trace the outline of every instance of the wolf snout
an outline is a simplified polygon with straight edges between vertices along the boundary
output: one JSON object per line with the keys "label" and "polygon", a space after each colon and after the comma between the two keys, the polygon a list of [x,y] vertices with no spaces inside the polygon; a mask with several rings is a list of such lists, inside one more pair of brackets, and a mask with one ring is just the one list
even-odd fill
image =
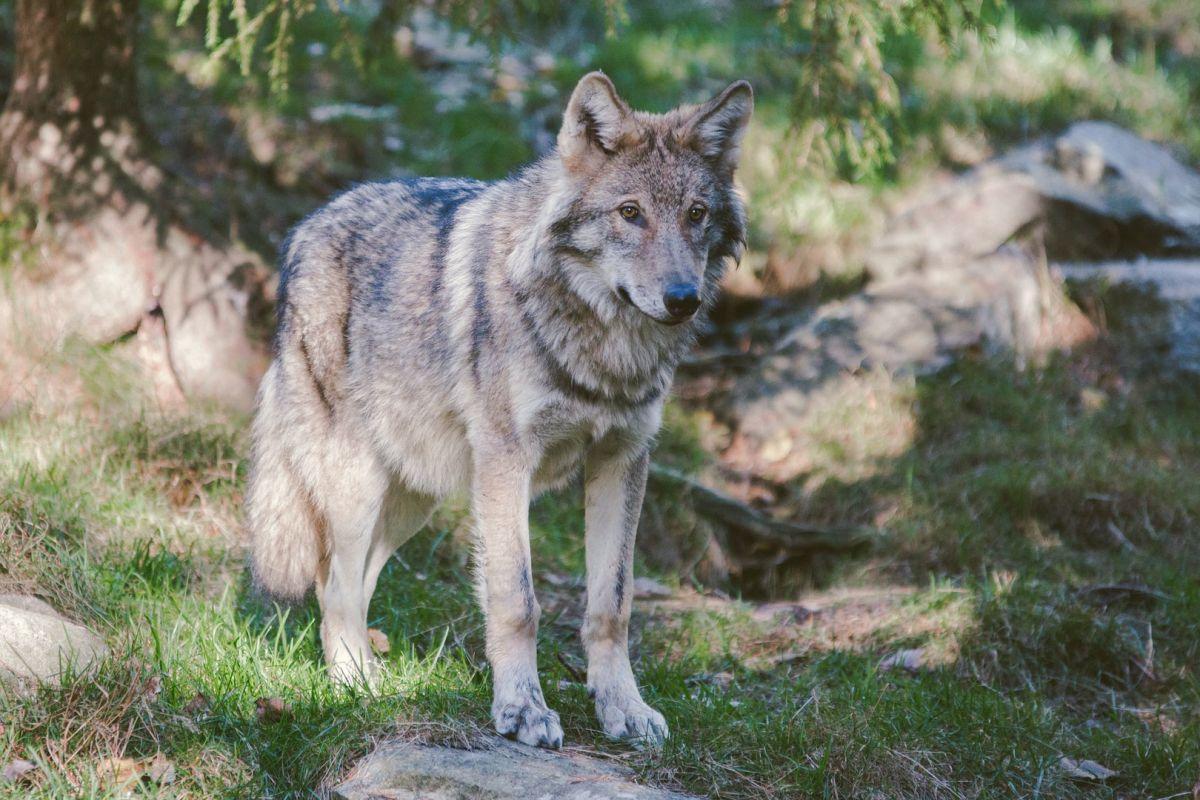
{"label": "wolf snout", "polygon": [[664,306],[673,321],[683,321],[694,315],[700,306],[700,299],[697,286],[693,284],[672,284],[665,289],[663,296]]}

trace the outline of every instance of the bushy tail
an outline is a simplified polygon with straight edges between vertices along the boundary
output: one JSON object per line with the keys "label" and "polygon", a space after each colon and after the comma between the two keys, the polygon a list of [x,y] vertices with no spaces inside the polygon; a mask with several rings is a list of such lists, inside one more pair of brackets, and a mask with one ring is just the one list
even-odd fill
{"label": "bushy tail", "polygon": [[323,548],[323,540],[319,520],[310,498],[284,455],[285,442],[272,438],[269,398],[263,396],[254,427],[254,441],[245,506],[251,549],[252,572],[256,584],[270,594],[283,600],[293,601],[301,599],[315,579]]}

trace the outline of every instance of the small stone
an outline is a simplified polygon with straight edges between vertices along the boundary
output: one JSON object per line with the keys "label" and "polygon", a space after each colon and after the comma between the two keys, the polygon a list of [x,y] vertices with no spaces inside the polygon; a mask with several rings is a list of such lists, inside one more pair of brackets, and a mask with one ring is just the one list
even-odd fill
{"label": "small stone", "polygon": [[0,680],[11,683],[29,681],[56,684],[67,667],[76,672],[85,672],[108,655],[108,648],[100,637],[83,626],[69,620],[46,603],[34,597],[15,595],[0,595]]}
{"label": "small stone", "polygon": [[1118,773],[1092,760],[1086,759],[1078,760],[1064,756],[1059,761],[1060,769],[1069,777],[1074,779],[1096,781],[1104,781],[1118,775]]}
{"label": "small stone", "polygon": [[22,759],[14,759],[8,763],[0,774],[0,782],[7,783],[14,783],[24,780],[32,771],[36,769],[36,765],[29,761]]}
{"label": "small stone", "polygon": [[924,665],[924,651],[920,649],[904,649],[891,654],[880,661],[879,666],[880,670],[902,669],[912,672],[916,672]]}

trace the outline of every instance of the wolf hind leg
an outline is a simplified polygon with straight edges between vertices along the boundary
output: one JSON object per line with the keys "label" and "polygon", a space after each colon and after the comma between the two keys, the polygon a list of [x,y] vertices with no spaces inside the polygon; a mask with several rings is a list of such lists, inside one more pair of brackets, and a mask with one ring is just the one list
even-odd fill
{"label": "wolf hind leg", "polygon": [[[369,453],[322,465],[322,482],[312,488],[315,501],[324,517],[326,537],[326,554],[318,568],[316,593],[321,610],[321,640],[330,675],[334,681],[347,684],[369,682],[373,679],[376,667],[369,644],[365,610],[369,598],[366,594],[367,568],[376,529],[382,511],[388,484],[386,472]],[[354,452],[354,447],[339,447],[341,455]]]}
{"label": "wolf hind leg", "polygon": [[369,603],[374,593],[379,575],[393,554],[425,525],[437,503],[436,498],[410,490],[401,483],[393,483],[388,489],[379,518],[376,524],[367,558],[364,580],[362,613],[365,622],[368,615]]}

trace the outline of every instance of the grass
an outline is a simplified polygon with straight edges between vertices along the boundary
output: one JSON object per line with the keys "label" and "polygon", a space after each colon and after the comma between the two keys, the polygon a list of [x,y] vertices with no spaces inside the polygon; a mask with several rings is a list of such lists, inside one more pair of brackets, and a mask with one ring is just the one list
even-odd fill
{"label": "grass", "polygon": [[[1195,527],[1199,514],[1196,385],[1138,365],[1144,342],[1120,332],[1147,329],[1101,293],[1111,333],[1103,343],[1021,374],[1001,360],[969,361],[928,379],[896,382],[886,415],[905,421],[905,448],[884,431],[880,448],[819,448],[809,479],[794,487],[809,511],[846,521],[886,519],[887,541],[868,554],[809,565],[808,587],[771,606],[684,590],[671,600],[637,603],[633,652],[647,698],[667,715],[673,736],[661,754],[641,753],[603,739],[572,670],[584,666],[577,636],[581,600],[569,584],[582,573],[582,520],[573,494],[541,500],[533,513],[535,562],[544,614],[539,650],[548,701],[561,712],[569,743],[610,754],[657,782],[721,798],[814,797],[1162,797],[1188,790],[1200,772],[1200,636]],[[371,623],[392,641],[383,682],[374,696],[330,686],[321,669],[313,603],[281,610],[250,591],[237,532],[245,463],[244,421],[209,413],[163,418],[136,400],[117,352],[80,349],[58,357],[92,378],[74,383],[75,399],[48,412],[23,405],[0,424],[0,584],[37,595],[104,634],[114,651],[96,675],[68,677],[59,686],[5,695],[0,761],[25,758],[38,765],[31,782],[0,787],[6,797],[117,797],[122,791],[103,773],[112,757],[144,761],[163,753],[176,770],[171,784],[139,783],[139,797],[308,797],[385,734],[462,744],[487,731],[490,688],[459,510],[447,509],[388,566],[371,611]],[[675,407],[658,458],[682,469],[696,469],[703,459],[689,414]],[[814,409],[870,433],[881,428],[878,402]],[[1058,766],[1061,756],[1094,759],[1120,774],[1103,784],[1070,779]],[[918,669],[884,669],[882,658],[905,649],[921,652]],[[1147,591],[1107,594],[1088,587],[1116,583],[1145,585]],[[1105,386],[1103,405],[1080,403],[1081,391]],[[287,704],[276,719],[257,710],[270,697]],[[1111,521],[1131,544],[1123,549],[1107,533]]]}

